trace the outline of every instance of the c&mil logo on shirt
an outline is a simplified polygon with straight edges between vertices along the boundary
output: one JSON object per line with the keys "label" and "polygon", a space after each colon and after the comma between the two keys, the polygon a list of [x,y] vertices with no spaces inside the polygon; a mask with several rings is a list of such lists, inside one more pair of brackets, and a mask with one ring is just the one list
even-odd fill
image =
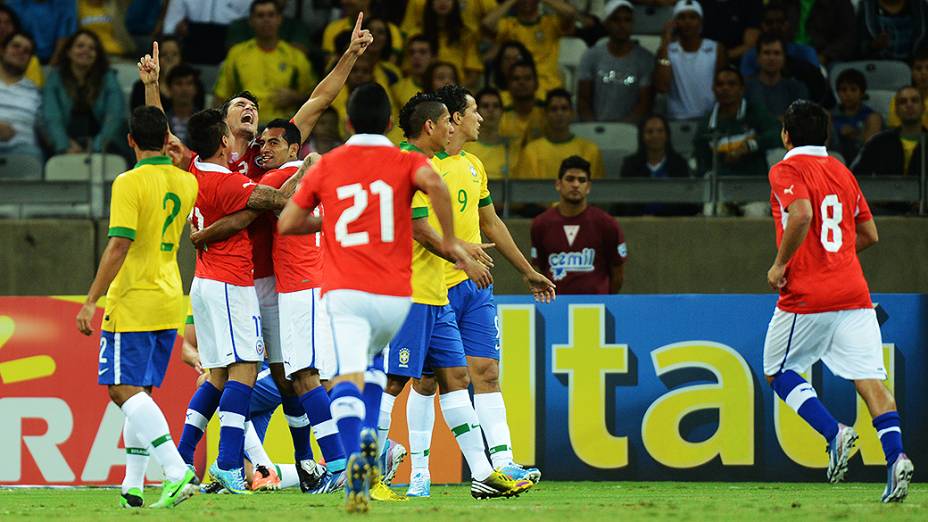
{"label": "c&mil logo on shirt", "polygon": [[548,262],[554,281],[562,280],[570,272],[590,272],[594,270],[595,254],[594,248],[585,248],[579,252],[574,251],[553,253],[548,256]]}

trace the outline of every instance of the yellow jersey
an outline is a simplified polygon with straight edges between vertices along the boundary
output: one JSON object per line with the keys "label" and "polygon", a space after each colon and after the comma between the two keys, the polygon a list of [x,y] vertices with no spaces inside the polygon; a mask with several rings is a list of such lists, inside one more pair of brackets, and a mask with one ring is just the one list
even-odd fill
{"label": "yellow jersey", "polygon": [[[469,152],[463,151],[455,156],[440,151],[433,159],[433,163],[442,175],[450,194],[453,211],[455,233],[461,240],[473,243],[481,243],[479,208],[492,204],[492,199],[488,189],[487,175],[479,158]],[[445,284],[450,288],[469,278],[463,271],[458,269],[451,263],[442,259]],[[430,224],[438,230],[438,222],[434,216],[430,216]]]}
{"label": "yellow jersey", "polygon": [[503,138],[499,143],[493,144],[489,144],[478,141],[473,142],[469,142],[464,146],[464,150],[476,156],[482,160],[484,168],[488,178],[493,180],[504,179],[512,175],[514,166],[518,163],[518,159],[521,151],[515,141],[509,138]]}
{"label": "yellow jersey", "polygon": [[544,137],[530,142],[523,150],[518,162],[513,171],[513,179],[556,179],[562,161],[572,155],[580,156],[591,163],[591,177],[598,179],[603,177],[603,164],[600,151],[596,144],[588,140],[575,137],[563,142],[553,142]]}
{"label": "yellow jersey", "polygon": [[25,73],[25,77],[33,82],[37,87],[41,88],[44,84],[44,76],[39,62],[35,55],[30,60]]}
{"label": "yellow jersey", "polygon": [[[445,260],[433,254],[416,241],[413,241],[412,274],[411,280],[412,292],[412,303],[440,306],[448,304],[447,289],[443,276]],[[421,191],[417,191],[413,197],[412,206],[412,220],[427,218],[430,225],[439,230],[428,196]],[[400,145],[401,150],[421,152],[416,146],[404,141]],[[441,174],[434,157],[429,162]]]}
{"label": "yellow jersey", "polygon": [[545,125],[545,114],[543,102],[536,100],[535,105],[529,113],[524,116],[516,112],[514,108],[510,106],[505,108],[500,121],[500,133],[502,136],[514,139],[519,149],[524,148],[529,142],[542,136]]}
{"label": "yellow jersey", "polygon": [[467,73],[478,74],[483,71],[484,66],[478,50],[479,40],[476,36],[465,29],[462,32],[460,40],[454,44],[449,43],[446,35],[440,34],[438,41],[438,56],[436,60],[449,63],[455,66],[461,84],[466,83]]}
{"label": "yellow jersey", "polygon": [[[890,104],[887,125],[889,127],[901,127],[901,121],[896,112],[895,107],[896,99],[895,95],[890,99]],[[923,101],[925,108],[922,118],[922,125],[928,128],[928,98]],[[848,161],[852,161],[852,159],[848,159]]]}
{"label": "yellow jersey", "polygon": [[177,328],[184,323],[185,305],[181,279],[177,261],[177,249],[182,237],[186,217],[190,212],[197,198],[198,184],[193,174],[174,167],[168,156],[156,156],[139,161],[134,168],[118,176],[113,183],[108,236],[128,238],[133,241],[122,266],[108,289],[102,329],[111,332],[153,331]]}
{"label": "yellow jersey", "polygon": [[[485,16],[497,8],[497,0],[459,0],[462,22],[466,29],[479,35],[481,21]],[[401,26],[402,31],[408,36],[421,33],[423,25],[423,16],[427,0],[409,0]]]}
{"label": "yellow jersey", "polygon": [[424,88],[416,83],[411,76],[406,76],[399,80],[399,81],[392,85],[391,90],[392,97],[400,108],[418,93],[424,91]]}
{"label": "yellow jersey", "polygon": [[560,38],[566,34],[561,20],[557,15],[549,14],[541,16],[532,23],[524,23],[513,16],[504,17],[499,21],[496,41],[500,43],[510,40],[521,42],[531,53],[537,67],[539,88],[540,92],[545,93],[552,89],[562,86],[562,82],[558,69]]}
{"label": "yellow jersey", "polygon": [[[336,53],[336,38],[343,32],[350,32],[353,30],[356,20],[345,17],[329,23],[324,29],[322,41],[322,50],[330,55]],[[395,57],[402,57],[402,48],[404,40],[398,27],[392,23],[387,22],[388,29],[390,33],[392,52]]]}

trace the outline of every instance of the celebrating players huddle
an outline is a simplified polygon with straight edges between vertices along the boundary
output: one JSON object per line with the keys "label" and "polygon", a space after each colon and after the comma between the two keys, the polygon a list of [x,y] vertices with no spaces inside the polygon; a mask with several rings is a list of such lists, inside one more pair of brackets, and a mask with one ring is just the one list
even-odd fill
{"label": "celebrating players huddle", "polygon": [[[390,101],[382,87],[369,83],[353,90],[346,109],[353,137],[330,153],[298,159],[299,148],[342,87],[355,62],[373,40],[359,16],[348,49],[291,120],[272,120],[258,136],[258,100],[246,91],[189,119],[188,150],[170,132],[159,101],[157,44],[138,64],[148,106],[133,111],[128,139],[139,163],[114,181],[109,238],[98,272],[76,321],[88,336],[97,298],[107,293],[100,345],[99,380],[125,414],[126,473],[120,499],[122,507],[142,507],[144,474],[152,452],[166,474],[161,498],[150,507],[173,507],[199,491],[239,494],[298,485],[306,493],[344,492],[348,512],[367,512],[370,500],[395,501],[430,496],[429,457],[436,391],[442,413],[472,473],[471,494],[477,499],[518,496],[540,481],[541,471],[515,464],[499,380],[499,334],[487,248],[495,247],[521,274],[537,301],[551,302],[555,285],[531,267],[494,211],[482,162],[462,147],[478,137],[481,119],[473,96],[456,85],[412,97],[401,110],[398,122],[407,140],[397,149],[385,136],[392,123]],[[913,467],[902,451],[898,419],[891,396],[876,378],[885,374],[871,353],[879,344],[865,288],[832,304],[796,294],[795,282],[815,263],[789,264],[790,259],[808,259],[808,200],[822,197],[822,216],[816,215],[823,251],[844,253],[841,262],[857,275],[854,221],[867,232],[873,224],[856,184],[836,196],[803,154],[817,157],[821,150],[798,146],[770,173],[784,226],[780,256],[768,276],[784,295],[769,331],[764,367],[777,393],[825,436],[829,444],[829,480],[841,479],[856,433],[833,420],[800,376],[818,357],[858,384],[873,413],[890,461],[886,500],[903,500]],[[184,311],[176,251],[188,214],[197,255],[185,341],[185,360],[205,372],[188,406],[182,437],[175,447],[163,414],[149,395],[161,383]],[[405,496],[388,487],[408,449],[388,438],[394,401],[410,380],[408,419],[412,475]],[[293,439],[295,465],[274,464],[261,446],[268,418],[281,405]],[[193,465],[194,453],[209,420],[219,410],[219,455],[208,469],[213,482],[201,486]],[[856,325],[867,346],[814,336],[840,322]],[[787,115],[787,138],[809,140]],[[318,443],[325,464],[312,459],[310,430]]]}

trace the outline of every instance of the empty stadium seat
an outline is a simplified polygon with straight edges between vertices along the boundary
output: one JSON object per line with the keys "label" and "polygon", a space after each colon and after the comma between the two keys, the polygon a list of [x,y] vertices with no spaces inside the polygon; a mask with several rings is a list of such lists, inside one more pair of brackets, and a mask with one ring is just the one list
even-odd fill
{"label": "empty stadium seat", "polygon": [[136,63],[124,62],[114,62],[109,65],[117,74],[117,80],[120,87],[127,99],[131,96],[134,83],[139,79],[139,71]]}
{"label": "empty stadium seat", "polygon": [[664,6],[660,7],[636,5],[634,15],[634,34],[645,34],[660,35],[663,31],[666,22],[672,18],[673,6]]}
{"label": "empty stadium seat", "polygon": [[669,122],[671,137],[671,143],[677,152],[686,158],[692,155],[694,147],[693,142],[699,127],[699,120],[679,120]]}
{"label": "empty stadium seat", "polygon": [[120,156],[112,154],[67,154],[52,156],[45,165],[45,179],[49,181],[90,181],[92,172],[96,179],[110,181],[126,170],[127,165],[124,159]]}
{"label": "empty stadium seat", "polygon": [[596,143],[600,150],[602,155],[606,177],[618,178],[623,159],[637,150],[637,126],[627,123],[586,122],[571,124],[571,130],[576,136],[584,138]]}
{"label": "empty stadium seat", "polygon": [[856,69],[865,75],[868,90],[885,90],[894,91],[911,83],[911,71],[909,65],[900,61],[877,61],[857,61],[836,63],[832,68],[830,73],[831,87],[836,92],[836,81],[841,72],[848,69]]}
{"label": "empty stadium seat", "polygon": [[868,98],[864,103],[877,112],[881,114],[885,125],[888,120],[891,102],[895,95],[895,91],[889,90],[880,90],[868,90],[867,93]]}
{"label": "empty stadium seat", "polygon": [[42,178],[42,163],[40,159],[32,155],[12,154],[7,155],[0,155],[0,179],[33,179],[37,180]]}

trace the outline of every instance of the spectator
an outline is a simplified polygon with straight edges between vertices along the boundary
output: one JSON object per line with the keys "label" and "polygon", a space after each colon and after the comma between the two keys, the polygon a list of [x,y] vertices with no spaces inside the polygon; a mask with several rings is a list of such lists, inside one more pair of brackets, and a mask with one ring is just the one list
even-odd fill
{"label": "spectator", "polygon": [[77,18],[79,27],[93,31],[100,39],[107,55],[114,56],[125,56],[134,54],[134,44],[126,28],[124,18],[124,9],[117,0],[77,0]]}
{"label": "spectator", "polygon": [[508,88],[511,98],[511,105],[505,106],[500,125],[500,133],[504,136],[511,138],[520,151],[531,140],[541,137],[545,120],[544,103],[536,99],[538,85],[536,71],[533,63],[524,61],[513,64],[510,68],[508,74]]}
{"label": "spectator", "polygon": [[795,42],[812,46],[816,51],[819,63],[826,66],[836,62],[853,60],[857,52],[856,31],[856,15],[854,6],[850,0],[785,0],[782,4],[786,6],[789,26],[796,29],[796,34],[792,35]]}
{"label": "spectator", "polygon": [[433,48],[437,49],[437,59],[443,61],[455,64],[458,75],[466,86],[472,88],[478,84],[483,70],[483,64],[478,51],[479,33],[473,32],[463,25],[461,3],[457,0],[427,0],[423,17],[423,35],[430,40]]}
{"label": "spectator", "polygon": [[[479,35],[481,30],[481,22],[484,17],[497,8],[497,2],[493,0],[468,0],[460,3],[461,13],[461,20],[465,28],[472,34]],[[415,34],[421,31],[424,25],[423,16],[428,0],[408,0],[401,26],[402,31],[407,34]]]}
{"label": "spectator", "polygon": [[612,121],[637,122],[651,110],[651,77],[654,67],[654,55],[644,49],[630,38],[633,26],[633,5],[626,0],[611,0],[606,6],[606,15],[604,24],[609,35],[608,41],[597,45],[587,50],[581,59],[578,75],[578,101],[580,118],[584,121]]}
{"label": "spectator", "polygon": [[[366,83],[374,82],[380,84],[385,90],[394,110],[393,121],[399,121],[395,118],[397,105],[391,94],[391,90],[385,82],[383,75],[377,68],[377,57],[372,53],[365,52],[356,61],[345,82],[345,88],[341,89],[331,105],[339,114],[339,131],[341,135],[349,136],[353,133],[347,125],[347,106],[350,95],[357,87]],[[393,125],[386,135],[397,144],[402,140],[402,132],[399,125]]]}
{"label": "spectator", "polygon": [[518,163],[519,148],[512,138],[504,136],[500,133],[500,125],[503,112],[502,98],[498,90],[489,87],[478,92],[475,99],[478,106],[478,113],[484,118],[479,129],[479,136],[477,141],[465,143],[464,149],[480,158],[484,164],[485,170],[489,179],[504,179],[510,177],[512,167]]}
{"label": "spectator", "polygon": [[163,33],[170,35],[178,35],[183,43],[187,61],[191,63],[215,65],[220,63],[226,56],[226,41],[229,24],[245,16],[249,11],[252,0],[169,0],[165,15]]}
{"label": "spectator", "polygon": [[4,4],[16,13],[24,31],[32,36],[35,40],[35,54],[43,64],[56,64],[64,44],[77,29],[76,4],[74,0],[48,0],[44,1],[22,0],[6,0]]}
{"label": "spectator", "polygon": [[[159,39],[159,58],[160,64],[159,83],[162,105],[165,111],[169,111],[172,103],[167,78],[172,69],[184,61],[179,41],[175,36],[166,36]],[[133,85],[130,100],[130,108],[134,108],[145,105],[144,85],[139,79]],[[205,91],[201,83],[195,105],[201,107],[205,107]],[[198,77],[197,82],[201,82]]]}
{"label": "spectator", "polygon": [[603,177],[603,165],[600,151],[597,145],[586,139],[577,137],[570,131],[570,125],[574,120],[574,112],[570,93],[564,89],[555,89],[548,92],[545,102],[545,124],[543,137],[529,142],[520,155],[519,161],[514,170],[514,178],[531,179],[548,179],[552,178],[565,158],[576,155],[588,160],[592,167],[591,176],[598,179]]}
{"label": "spectator", "polygon": [[710,114],[703,119],[694,141],[694,151],[697,161],[699,174],[704,174],[713,168],[713,156],[717,154],[718,176],[765,176],[767,172],[766,150],[780,146],[778,124],[762,106],[751,103],[744,97],[744,81],[739,71],[733,68],[725,68],[715,75],[713,90],[717,101]]}
{"label": "spectator", "polygon": [[[366,66],[371,68],[373,81],[383,87],[387,92],[388,97],[393,101],[392,92],[393,86],[397,84],[401,78],[402,74],[392,63],[386,62],[382,59],[382,54],[375,52],[377,48],[372,45],[358,60],[365,62]],[[350,43],[351,33],[346,31],[336,38],[336,53],[340,56],[344,54]]]}
{"label": "spectator", "polygon": [[164,108],[172,132],[177,138],[186,143],[187,139],[187,122],[194,113],[203,109],[203,105],[197,103],[197,99],[202,100],[202,86],[199,80],[199,71],[187,64],[180,64],[170,70],[167,76],[167,82],[171,103],[170,108]]}
{"label": "spectator", "polygon": [[[727,64],[725,47],[717,42],[702,37],[702,9],[699,2],[692,0],[680,0],[674,5],[672,22],[668,23],[662,37],[658,52],[653,82],[657,92],[668,93],[668,115],[671,120],[677,120],[701,118],[712,108],[714,101],[712,95],[713,75]],[[676,34],[677,39],[672,41]]]}
{"label": "spectator", "polygon": [[97,35],[81,28],[65,42],[58,66],[49,73],[43,91],[43,111],[45,127],[51,141],[54,154],[119,150],[124,141],[125,121],[125,101],[114,71],[109,68],[108,60]]}
{"label": "spectator", "polygon": [[402,67],[404,75],[392,88],[394,99],[401,105],[413,97],[416,93],[424,90],[424,74],[433,61],[436,53],[434,48],[429,40],[421,34],[416,34],[407,39]]}
{"label": "spectator", "polygon": [[603,24],[608,15],[605,5],[608,1],[604,0],[569,0],[576,10],[576,25],[574,31],[574,36],[583,40],[589,48],[593,46],[608,34]]}
{"label": "spectator", "polygon": [[[400,76],[400,72],[396,65],[400,56],[394,49],[400,47],[401,41],[394,44],[393,38],[389,29],[389,23],[385,19],[374,17],[364,19],[362,27],[371,31],[374,40],[370,45],[370,51],[377,55],[381,64],[388,65],[396,71],[397,76]],[[350,32],[348,41],[350,42]]]}
{"label": "spectator", "polygon": [[[928,126],[928,46],[919,49],[916,53],[911,63],[911,83],[919,92],[923,101],[926,105],[926,110],[923,114],[923,125]],[[894,96],[891,100],[889,109],[888,120],[889,127],[897,127],[901,125],[901,121],[896,112]]]}
{"label": "spectator", "polygon": [[928,35],[928,7],[924,0],[860,0],[857,31],[861,54],[868,59],[873,59],[910,61],[915,51],[925,42]]}
{"label": "spectator", "polygon": [[[282,17],[282,21],[279,30],[280,39],[308,55],[313,51],[322,53],[312,42],[310,30],[302,21],[283,15],[287,0],[275,0]],[[251,39],[256,36],[252,25],[250,16],[245,16],[234,21],[228,26],[226,41],[226,46],[230,48],[237,44]]]}
{"label": "spectator", "polygon": [[425,92],[433,93],[445,86],[459,83],[459,79],[457,73],[457,69],[453,64],[446,62],[436,61],[429,65],[424,74],[424,82]]}
{"label": "spectator", "polygon": [[850,168],[857,177],[883,175],[896,176],[900,175],[920,176],[926,160],[926,148],[921,146],[921,141],[928,130],[922,123],[925,110],[924,102],[918,89],[907,85],[896,92],[897,112],[902,126],[881,131],[864,144]]}
{"label": "spectator", "polygon": [[[10,35],[17,32],[23,32],[18,16],[9,6],[0,3],[0,41],[4,40]],[[31,80],[35,86],[41,88],[44,83],[44,78],[41,66],[37,57],[33,52],[31,57],[24,77]],[[33,41],[31,36],[28,37]]]}
{"label": "spectator", "polygon": [[340,132],[338,112],[334,108],[330,106],[321,114],[309,138],[303,146],[299,156],[305,158],[306,155],[313,152],[320,154],[324,154],[343,144],[344,140]]}
{"label": "spectator", "polygon": [[555,281],[559,294],[607,294],[620,292],[624,280],[624,266],[627,259],[627,248],[622,230],[615,219],[601,209],[589,205],[587,199],[591,189],[590,164],[581,157],[571,156],[560,163],[555,188],[559,195],[559,202],[535,218],[531,227],[531,253],[532,261],[537,270]]}
{"label": "spectator", "polygon": [[[572,34],[577,10],[564,0],[505,0],[497,9],[487,15],[482,22],[484,29],[495,36],[498,42],[513,40],[521,42],[531,53],[538,68],[538,80],[543,92],[561,86],[562,82],[558,70],[559,43],[562,36]],[[542,2],[557,14],[541,14],[539,7]],[[515,16],[507,15],[515,7]]]}
{"label": "spectator", "polygon": [[756,76],[747,80],[746,92],[749,103],[765,106],[770,114],[782,121],[784,115],[788,106],[795,100],[808,98],[808,91],[804,84],[793,78],[784,77],[785,55],[785,43],[779,36],[765,33],[759,39],[757,44],[760,69]]}
{"label": "spectator", "polygon": [[151,44],[153,36],[159,32],[163,21],[162,16],[165,0],[129,0],[124,19],[126,28],[133,42],[136,49],[147,49]]}
{"label": "spectator", "polygon": [[836,82],[838,95],[840,102],[832,113],[832,119],[833,129],[831,135],[831,148],[841,154],[848,162],[853,161],[862,145],[882,129],[882,119],[878,113],[862,102],[866,96],[867,85],[864,75],[856,69],[845,69],[838,77]]}
{"label": "spectator", "polygon": [[41,106],[41,95],[36,85],[26,77],[26,72],[33,57],[33,42],[30,36],[21,31],[15,31],[6,35],[0,43],[0,155],[13,154],[25,154],[37,157],[41,160],[43,156],[38,144],[36,132]]}
{"label": "spectator", "polygon": [[[344,17],[331,22],[325,27],[322,40],[322,51],[331,57],[337,48],[336,39],[340,33],[346,31],[350,32],[354,26],[359,13],[363,12],[365,20],[374,16],[371,7],[372,0],[340,0]],[[403,41],[401,32],[393,23],[387,24],[391,39],[393,55],[400,56],[402,52],[401,46]]]}
{"label": "spectator", "polygon": [[[815,49],[810,46],[797,43],[792,40],[792,31],[786,9],[782,3],[772,2],[765,7],[762,24],[763,33],[776,36],[783,40],[785,44],[786,56],[792,60],[801,60],[817,68],[820,64]],[[741,72],[744,77],[749,78],[758,74],[760,67],[758,61],[758,48],[754,47],[745,53],[741,62]]]}
{"label": "spectator", "polygon": [[279,38],[279,28],[283,18],[276,0],[253,0],[249,17],[256,36],[252,39],[232,47],[219,72],[214,91],[215,97],[220,100],[230,99],[235,93],[247,90],[255,94],[262,102],[262,113],[269,119],[284,118],[288,120],[305,100],[316,80],[307,58],[302,52]]}
{"label": "spectator", "polygon": [[763,5],[762,0],[700,0],[703,13],[703,36],[722,44],[726,49],[728,60],[737,64],[746,51],[754,48],[759,35]]}
{"label": "spectator", "polygon": [[508,74],[511,67],[518,62],[528,62],[535,68],[534,58],[525,46],[519,42],[511,40],[502,43],[498,51],[494,57],[487,72],[492,77],[488,79],[488,83],[500,91],[502,98],[504,107],[511,105],[512,98],[508,91]]}

